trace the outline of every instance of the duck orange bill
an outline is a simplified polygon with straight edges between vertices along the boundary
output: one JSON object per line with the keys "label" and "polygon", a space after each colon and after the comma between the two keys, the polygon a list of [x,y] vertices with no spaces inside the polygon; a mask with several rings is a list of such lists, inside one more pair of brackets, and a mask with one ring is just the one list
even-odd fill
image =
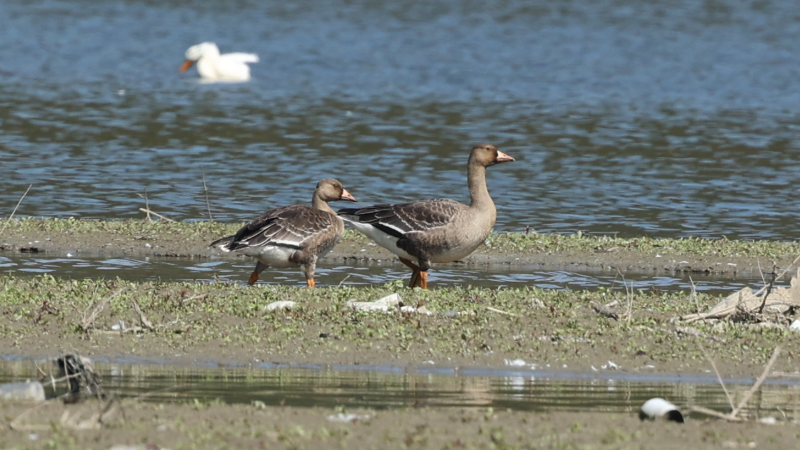
{"label": "duck orange bill", "polygon": [[343,192],[340,198],[342,200],[353,201],[353,202],[357,201],[355,197],[350,194],[347,190],[343,189]]}
{"label": "duck orange bill", "polygon": [[183,64],[179,69],[180,72],[184,72],[191,68],[194,63],[194,62],[189,60],[185,60]]}
{"label": "duck orange bill", "polygon": [[497,162],[498,163],[515,161],[516,160],[512,157],[500,151],[498,151],[496,160]]}

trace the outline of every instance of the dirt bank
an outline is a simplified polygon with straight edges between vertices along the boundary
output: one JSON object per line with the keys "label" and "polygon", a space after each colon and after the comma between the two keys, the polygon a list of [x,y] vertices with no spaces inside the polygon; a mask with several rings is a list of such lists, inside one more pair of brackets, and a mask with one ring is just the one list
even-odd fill
{"label": "dirt bank", "polygon": [[[114,445],[151,446],[147,449],[170,448],[310,449],[329,448],[378,449],[393,448],[504,448],[638,449],[719,448],[797,449],[797,426],[788,424],[768,426],[756,422],[738,423],[691,421],[681,425],[665,422],[640,422],[633,412],[626,415],[597,412],[574,412],[542,413],[485,409],[452,409],[348,410],[343,413],[356,415],[349,421],[335,421],[343,411],[322,408],[266,407],[242,405],[202,404],[183,405],[126,401],[104,416],[109,424],[99,429],[78,429],[63,422],[65,410],[70,418],[88,419],[100,406],[89,403],[76,405],[51,404],[17,424],[17,429],[0,431],[0,445],[4,448],[49,448],[112,449]],[[9,407],[0,407],[6,424],[26,410],[23,406]]]}

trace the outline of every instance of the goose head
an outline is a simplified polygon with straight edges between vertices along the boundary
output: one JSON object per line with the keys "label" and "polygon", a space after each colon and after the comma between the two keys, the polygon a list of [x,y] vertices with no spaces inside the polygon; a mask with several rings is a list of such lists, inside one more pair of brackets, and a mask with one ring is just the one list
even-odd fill
{"label": "goose head", "polygon": [[511,162],[516,160],[514,158],[498,150],[495,146],[488,144],[480,144],[473,147],[469,161],[470,164],[477,164],[486,167],[505,162]]}
{"label": "goose head", "polygon": [[351,201],[355,202],[356,198],[349,193],[338,180],[332,179],[322,179],[317,185],[315,191],[315,196],[318,196],[322,200],[326,202],[335,201]]}

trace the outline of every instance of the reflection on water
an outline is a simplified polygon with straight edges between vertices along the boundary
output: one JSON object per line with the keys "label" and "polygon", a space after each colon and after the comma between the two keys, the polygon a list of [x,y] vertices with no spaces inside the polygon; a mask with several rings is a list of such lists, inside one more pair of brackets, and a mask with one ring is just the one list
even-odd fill
{"label": "reflection on water", "polygon": [[[388,366],[323,366],[289,367],[263,363],[249,369],[239,368],[219,369],[160,366],[99,361],[94,367],[102,377],[104,389],[123,398],[135,397],[148,393],[144,400],[158,402],[203,400],[219,400],[226,403],[250,403],[260,401],[266,404],[307,407],[366,407],[378,409],[416,406],[437,407],[488,407],[532,411],[599,411],[634,414],[647,398],[666,397],[685,411],[693,404],[723,411],[730,405],[715,376],[695,377],[604,371],[597,373],[554,372],[550,368],[507,370],[438,368],[434,363],[412,368]],[[800,384],[791,380],[771,380],[764,384],[743,413],[752,416],[774,416],[784,420],[797,419],[800,406]],[[37,373],[32,361],[7,361],[0,364],[0,383],[35,378]],[[737,403],[753,383],[752,379],[724,380],[732,396]],[[56,395],[48,386],[48,396]]]}
{"label": "reflection on water", "polygon": [[[747,286],[760,287],[763,283],[761,278],[733,277],[696,274],[676,274],[655,275],[648,273],[627,272],[623,279],[618,273],[609,271],[578,272],[562,270],[541,270],[521,265],[496,264],[478,268],[450,266],[439,267],[430,274],[433,288],[457,285],[496,288],[518,288],[534,286],[545,289],[593,290],[600,288],[671,292],[678,291],[691,291],[693,282],[697,291],[713,294],[737,291]],[[218,280],[244,283],[256,264],[249,258],[218,260],[183,258],[164,258],[150,257],[138,259],[74,257],[64,258],[29,257],[14,254],[0,257],[0,273],[28,276],[44,274],[73,279],[107,277],[116,277],[133,281],[157,280],[170,281],[198,281],[213,282]],[[316,279],[318,286],[336,286],[342,284],[357,286],[376,285],[409,278],[407,267],[393,261],[370,264],[349,263],[345,265],[337,265],[323,261],[317,266]],[[305,279],[299,269],[269,269],[261,273],[260,283],[306,286]],[[776,286],[788,286],[788,278],[777,281]]]}
{"label": "reflection on water", "polygon": [[[489,185],[499,207],[497,230],[579,231],[637,236],[726,236],[730,238],[798,239],[800,212],[796,207],[800,162],[795,156],[800,126],[796,44],[800,38],[794,4],[777,0],[750,2],[594,0],[509,2],[500,0],[422,3],[409,0],[299,1],[170,2],[99,0],[7,0],[0,21],[0,155],[3,183],[0,193],[0,216],[11,212],[28,185],[34,185],[18,211],[18,215],[117,218],[140,217],[145,195],[154,210],[177,220],[207,219],[206,188],[213,218],[242,222],[273,206],[308,201],[315,182],[330,175],[340,179],[359,200],[372,203],[444,196],[465,200],[464,161],[470,145],[489,140],[518,160],[489,170]],[[253,65],[253,82],[231,85],[204,85],[176,72],[187,46],[215,39],[223,51],[258,52],[262,62]]]}

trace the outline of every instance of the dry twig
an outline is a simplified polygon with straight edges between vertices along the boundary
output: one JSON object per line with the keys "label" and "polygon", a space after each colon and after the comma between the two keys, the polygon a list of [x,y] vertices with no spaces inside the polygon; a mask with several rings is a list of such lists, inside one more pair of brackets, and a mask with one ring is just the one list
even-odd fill
{"label": "dry twig", "polygon": [[692,411],[711,416],[730,421],[741,421],[741,419],[731,417],[730,415],[721,413],[710,409],[695,405],[690,408]]}
{"label": "dry twig", "polygon": [[[775,278],[779,279],[783,277],[786,273],[800,261],[800,255],[798,255],[790,264],[779,273],[777,274]],[[764,286],[756,292],[756,295],[760,295],[767,287],[768,286]]]}
{"label": "dry twig", "polygon": [[204,188],[205,196],[208,212],[209,220],[213,222],[213,219],[210,206],[209,196],[207,187],[204,174],[204,171],[201,171],[202,175],[203,186]]}
{"label": "dry twig", "polygon": [[169,218],[159,214],[152,211],[148,208],[139,208],[139,210],[146,213],[147,215],[147,220],[152,220],[149,216],[151,214],[163,220],[170,222],[175,222],[175,220]]}
{"label": "dry twig", "polygon": [[488,306],[485,308],[489,311],[506,315],[514,316],[515,317],[519,317],[519,315],[518,314],[505,311],[495,308]]}
{"label": "dry twig", "polygon": [[10,222],[15,214],[22,201],[30,190],[32,186],[32,184],[30,184],[25,192],[19,200],[8,219],[5,222],[3,226],[2,230],[0,230],[0,235],[2,235],[5,230],[7,226]]}
{"label": "dry twig", "polygon": [[[761,375],[752,386],[745,394],[738,404],[735,407],[731,398],[719,374],[713,361],[707,357],[711,363],[717,376],[719,381],[722,386],[731,405],[732,410],[729,414],[725,414],[701,407],[696,406],[692,406],[692,410],[700,413],[709,415],[730,421],[739,421],[743,420],[738,415],[753,395],[761,386],[768,376],[771,369],[781,351],[781,347],[777,346],[774,350],[772,356],[766,365]],[[704,355],[705,350],[703,349]]]}
{"label": "dry twig", "polygon": [[[144,199],[145,201],[145,206],[146,218],[144,218],[148,221],[152,221],[152,219],[150,216],[149,200],[147,195],[147,191],[145,188],[144,194],[141,194],[137,192],[137,195]],[[142,210],[141,207],[140,210]]]}
{"label": "dry twig", "polygon": [[758,313],[759,315],[763,313],[763,310],[766,303],[767,298],[772,291],[777,277],[777,266],[773,264],[773,269],[771,273],[771,278],[766,291],[763,297],[762,302],[759,308]]}
{"label": "dry twig", "polygon": [[151,331],[155,331],[155,327],[152,324],[146,317],[135,299],[136,298],[131,298],[131,301],[135,310],[139,316],[141,322],[144,327]]}
{"label": "dry twig", "polygon": [[84,332],[88,332],[94,322],[99,314],[108,303],[124,291],[124,288],[121,288],[114,293],[109,297],[106,298],[95,306],[90,314],[87,316],[89,309],[85,310],[83,314],[83,318],[81,324],[81,328]]}
{"label": "dry twig", "polygon": [[752,396],[759,388],[768,376],[771,369],[781,351],[781,347],[777,346],[774,350],[772,355],[760,377],[756,381],[752,387],[747,391],[742,399],[736,407],[730,414],[732,417],[736,417],[740,411],[746,404]]}
{"label": "dry twig", "polygon": [[717,368],[713,359],[709,355],[705,348],[700,344],[700,348],[703,354],[706,358],[711,364],[713,369],[730,405],[732,411],[735,407],[733,400],[725,385]]}
{"label": "dry twig", "polygon": [[345,278],[341,280],[337,287],[342,287],[343,283],[349,278],[350,278],[350,274],[347,274]]}

